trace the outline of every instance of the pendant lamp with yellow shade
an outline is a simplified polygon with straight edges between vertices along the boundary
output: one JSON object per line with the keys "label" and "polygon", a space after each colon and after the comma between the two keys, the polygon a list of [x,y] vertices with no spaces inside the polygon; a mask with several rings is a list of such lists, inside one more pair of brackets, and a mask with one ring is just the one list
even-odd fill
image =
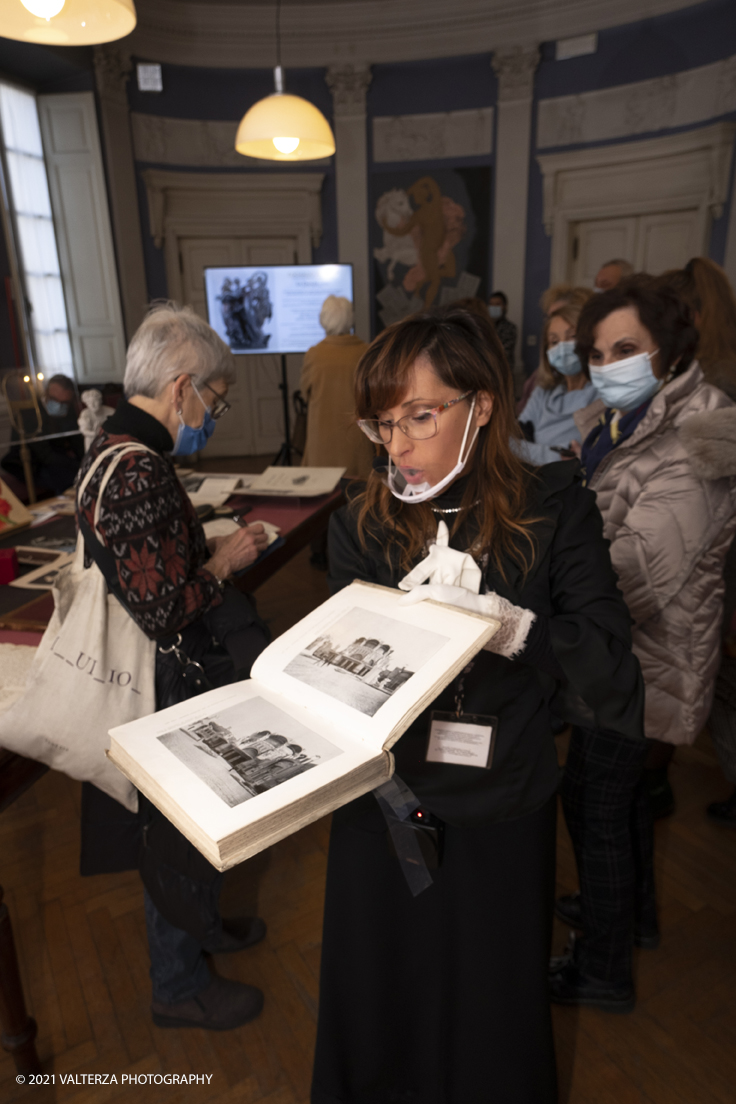
{"label": "pendant lamp with yellow shade", "polygon": [[16,40],[47,45],[64,46],[101,44],[119,39],[131,33],[137,24],[134,0],[0,0],[0,36]]}
{"label": "pendant lamp with yellow shade", "polygon": [[298,161],[319,159],[331,156],[335,151],[335,140],[329,124],[320,110],[306,99],[285,92],[283,71],[280,61],[280,0],[276,1],[276,17],[277,65],[274,70],[275,92],[253,105],[242,118],[236,135],[235,148],[238,153],[256,158],[278,161]]}

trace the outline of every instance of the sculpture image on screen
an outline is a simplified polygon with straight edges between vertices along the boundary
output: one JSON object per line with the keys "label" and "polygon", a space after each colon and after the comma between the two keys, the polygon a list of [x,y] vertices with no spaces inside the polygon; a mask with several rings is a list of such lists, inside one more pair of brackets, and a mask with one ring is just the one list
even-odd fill
{"label": "sculpture image on screen", "polygon": [[242,352],[267,349],[271,334],[263,332],[264,323],[272,317],[272,304],[269,296],[268,277],[265,271],[257,271],[242,285],[239,278],[223,277],[220,293],[216,297],[220,304],[221,317],[230,347],[233,352]]}
{"label": "sculpture image on screen", "polygon": [[318,321],[324,299],[331,295],[344,297],[353,302],[352,267],[348,265],[313,265],[232,266],[204,269],[209,323],[235,354],[279,354],[303,352],[325,338],[325,332]]}

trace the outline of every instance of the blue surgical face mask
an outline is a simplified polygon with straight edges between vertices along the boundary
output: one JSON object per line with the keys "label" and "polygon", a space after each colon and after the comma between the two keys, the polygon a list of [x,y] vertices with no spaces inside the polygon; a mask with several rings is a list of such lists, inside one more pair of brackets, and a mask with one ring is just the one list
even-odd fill
{"label": "blue surgical face mask", "polygon": [[658,350],[650,354],[645,352],[631,356],[602,368],[589,366],[590,378],[599,396],[607,407],[625,412],[635,409],[650,398],[664,385],[664,381],[657,378],[652,371],[651,360]]}
{"label": "blue surgical face mask", "polygon": [[496,305],[489,305],[488,309],[491,319],[495,320],[499,320],[502,316],[503,312],[503,307]]}
{"label": "blue surgical face mask", "polygon": [[69,404],[53,399],[47,399],[45,402],[46,410],[51,417],[65,417],[69,411]]}
{"label": "blue surgical face mask", "polygon": [[571,340],[559,342],[547,350],[547,359],[552,367],[565,376],[573,376],[579,374],[582,370],[581,362],[575,352],[575,342]]}
{"label": "blue surgical face mask", "polygon": [[192,385],[205,410],[202,426],[196,428],[189,426],[184,422],[181,411],[178,411],[179,425],[176,439],[171,455],[186,456],[203,449],[212,435],[216,426],[216,422],[194,384]]}

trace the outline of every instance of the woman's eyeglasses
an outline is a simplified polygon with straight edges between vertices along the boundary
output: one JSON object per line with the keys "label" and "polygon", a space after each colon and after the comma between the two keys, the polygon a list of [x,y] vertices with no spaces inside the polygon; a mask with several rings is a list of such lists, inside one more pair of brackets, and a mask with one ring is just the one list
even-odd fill
{"label": "woman's eyeglasses", "polygon": [[215,397],[214,403],[210,406],[205,403],[199,391],[192,380],[192,386],[200,398],[203,403],[209,410],[211,416],[214,420],[218,420],[231,409],[231,404],[209,384],[205,383],[203,386],[207,388]]}
{"label": "woman's eyeglasses", "polygon": [[434,408],[416,411],[406,415],[394,422],[375,419],[360,419],[357,424],[370,440],[376,443],[386,445],[391,442],[393,431],[396,427],[409,438],[415,440],[429,439],[438,433],[438,415],[443,411],[451,407],[470,396],[473,392],[469,391]]}

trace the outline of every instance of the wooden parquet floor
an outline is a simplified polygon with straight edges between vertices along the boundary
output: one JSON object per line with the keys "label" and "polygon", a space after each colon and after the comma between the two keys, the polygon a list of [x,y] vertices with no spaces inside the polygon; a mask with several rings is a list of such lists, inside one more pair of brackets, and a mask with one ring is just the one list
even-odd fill
{"label": "wooden parquet floor", "polygon": [[[224,915],[259,913],[269,924],[265,943],[238,955],[218,957],[214,966],[222,975],[261,985],[266,994],[265,1011],[256,1022],[224,1034],[154,1028],[149,1013],[150,993],[141,886],[136,873],[81,878],[78,873],[80,786],[51,772],[0,817],[0,875],[12,916],[28,1005],[39,1025],[38,1048],[45,1070],[56,1082],[43,1088],[16,1085],[13,1061],[0,1051],[0,1102],[103,1104],[135,1098],[157,1104],[204,1101],[220,1104],[307,1104],[318,999],[318,971],[328,824],[322,820],[226,875],[223,897]],[[736,1086],[736,833],[709,824],[704,815],[705,804],[727,792],[706,736],[693,749],[678,751],[671,775],[677,798],[677,813],[657,826],[657,871],[663,930],[662,947],[636,955],[639,1004],[629,1017],[558,1007],[554,1012],[562,1102],[576,1104],[735,1104]],[[309,566],[307,549],[258,592],[259,608],[277,635],[327,596],[324,575]],[[561,820],[558,847],[560,893],[575,889],[576,875],[570,846]],[[122,1075],[207,1074],[209,1082],[187,1085],[122,1083]],[[115,1074],[118,1084],[83,1084],[81,1075]],[[555,950],[563,946],[567,932],[556,926]]]}

